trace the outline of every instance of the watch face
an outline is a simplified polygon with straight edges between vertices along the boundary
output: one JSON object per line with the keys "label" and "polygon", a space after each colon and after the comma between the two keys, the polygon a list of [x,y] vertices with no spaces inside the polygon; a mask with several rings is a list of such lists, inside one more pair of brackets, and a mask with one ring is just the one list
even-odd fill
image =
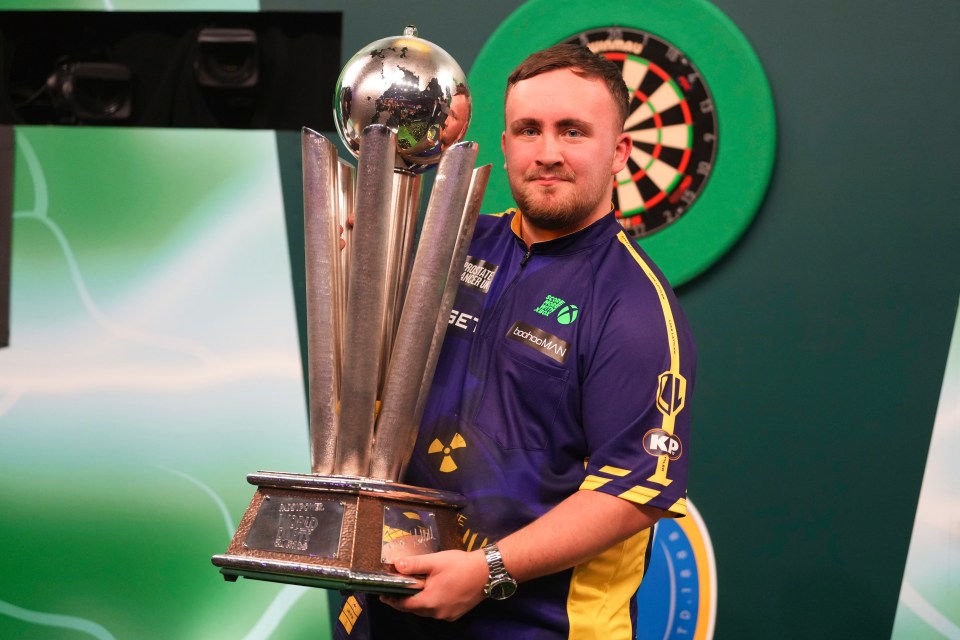
{"label": "watch face", "polygon": [[490,585],[489,593],[489,597],[496,600],[503,600],[508,598],[516,592],[517,586],[514,581],[507,579],[502,579]]}
{"label": "watch face", "polygon": [[582,44],[617,64],[630,93],[629,113],[623,129],[632,138],[632,149],[627,165],[616,177],[613,198],[617,216],[628,234],[636,240],[657,231],[677,220],[690,208],[705,186],[713,167],[717,145],[717,121],[710,92],[700,73],[685,54],[667,40],[638,29],[623,27],[608,27],[584,31],[569,38],[565,42]]}

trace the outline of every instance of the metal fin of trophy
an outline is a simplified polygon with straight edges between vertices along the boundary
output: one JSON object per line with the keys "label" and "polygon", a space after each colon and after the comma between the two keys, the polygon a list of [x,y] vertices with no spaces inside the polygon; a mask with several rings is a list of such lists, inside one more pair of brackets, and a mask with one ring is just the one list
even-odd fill
{"label": "metal fin of trophy", "polygon": [[[336,88],[335,120],[343,142],[359,160],[356,169],[337,155],[336,145],[311,129],[302,130],[311,474],[257,472],[246,479],[258,488],[226,552],[211,559],[228,581],[243,577],[326,588],[404,594],[420,589],[420,580],[391,571],[395,558],[461,547],[458,513],[464,502],[458,494],[402,484],[400,480],[412,453],[446,326],[490,171],[490,164],[476,169],[477,143],[463,142],[472,104],[463,71],[448,54],[407,27],[403,36],[381,39],[363,48],[344,67]],[[417,247],[414,243],[423,171],[438,167]]]}

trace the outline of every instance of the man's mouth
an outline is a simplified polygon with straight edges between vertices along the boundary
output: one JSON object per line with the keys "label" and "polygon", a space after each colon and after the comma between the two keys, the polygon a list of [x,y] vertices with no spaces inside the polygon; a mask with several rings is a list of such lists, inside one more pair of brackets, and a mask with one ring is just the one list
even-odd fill
{"label": "man's mouth", "polygon": [[526,177],[526,181],[536,183],[547,186],[557,184],[564,182],[573,182],[574,176],[570,174],[558,174],[534,173]]}

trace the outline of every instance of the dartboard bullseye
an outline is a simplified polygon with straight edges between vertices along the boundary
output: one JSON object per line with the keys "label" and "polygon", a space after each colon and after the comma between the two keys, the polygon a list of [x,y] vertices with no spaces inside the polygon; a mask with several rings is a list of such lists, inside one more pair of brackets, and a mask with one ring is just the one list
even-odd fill
{"label": "dartboard bullseye", "polygon": [[579,43],[617,63],[632,98],[624,129],[631,137],[633,146],[627,165],[615,178],[614,204],[621,223],[631,237],[640,238],[666,227],[690,209],[706,184],[714,164],[718,130],[713,101],[707,86],[697,69],[684,53],[667,41],[652,34],[636,29],[621,27],[586,30],[565,41]]}

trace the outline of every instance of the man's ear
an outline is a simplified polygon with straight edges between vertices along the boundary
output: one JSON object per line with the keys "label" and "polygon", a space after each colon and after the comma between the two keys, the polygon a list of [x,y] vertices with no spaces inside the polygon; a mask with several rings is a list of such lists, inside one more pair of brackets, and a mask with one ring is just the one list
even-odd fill
{"label": "man's ear", "polygon": [[617,138],[615,152],[612,167],[612,174],[615,174],[624,168],[632,150],[632,140],[629,135],[625,133],[621,133]]}
{"label": "man's ear", "polygon": [[506,156],[506,150],[505,152],[506,144],[506,133],[504,130],[501,135],[501,148],[505,161],[503,167],[505,171],[507,169]]}

